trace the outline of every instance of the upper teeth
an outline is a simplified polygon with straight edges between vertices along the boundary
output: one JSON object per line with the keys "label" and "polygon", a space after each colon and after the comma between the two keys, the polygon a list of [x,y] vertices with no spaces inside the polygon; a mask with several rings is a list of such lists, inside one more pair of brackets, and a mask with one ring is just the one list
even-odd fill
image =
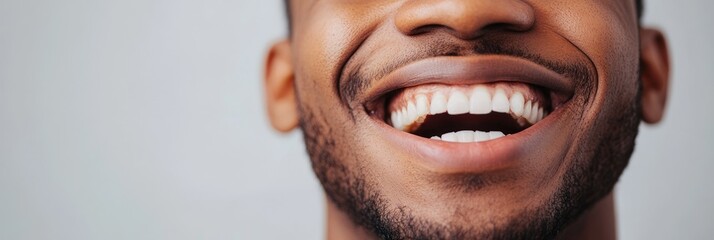
{"label": "upper teeth", "polygon": [[413,126],[423,122],[427,115],[433,115],[447,113],[450,115],[469,114],[488,114],[492,112],[509,113],[516,118],[520,118],[532,124],[535,124],[547,115],[542,106],[532,100],[525,100],[527,95],[519,90],[514,90],[509,93],[502,88],[496,87],[492,94],[488,87],[482,86],[477,86],[469,90],[452,89],[449,91],[438,91],[431,93],[417,93],[413,99],[408,99],[402,107],[391,112],[391,122],[394,127],[403,131],[412,130]]}

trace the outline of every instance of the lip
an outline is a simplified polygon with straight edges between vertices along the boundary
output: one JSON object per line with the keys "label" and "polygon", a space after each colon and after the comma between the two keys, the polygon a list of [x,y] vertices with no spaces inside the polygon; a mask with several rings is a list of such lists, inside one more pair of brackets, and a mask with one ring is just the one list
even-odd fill
{"label": "lip", "polygon": [[[431,171],[442,173],[481,173],[511,168],[523,161],[535,160],[531,154],[545,152],[550,146],[567,143],[567,133],[561,131],[566,125],[563,115],[567,114],[568,101],[562,107],[554,110],[550,115],[534,125],[520,132],[490,141],[470,143],[457,143],[428,139],[398,130],[373,116],[373,127],[379,140],[397,149],[402,149],[409,156],[409,160]],[[524,59],[505,56],[469,56],[467,57],[438,57],[421,60],[404,66],[387,75],[367,90],[365,99],[369,102],[382,98],[388,93],[405,88],[428,84],[465,85],[499,82],[519,82],[543,87],[564,99],[571,99],[574,90],[572,81],[545,67]]]}
{"label": "lip", "polygon": [[411,63],[397,69],[378,81],[369,89],[365,92],[366,102],[373,101],[394,90],[427,84],[447,84],[451,85],[466,84],[481,84],[495,82],[519,82],[543,87],[558,95],[568,98],[572,96],[574,87],[572,81],[553,71],[543,66],[521,58],[498,55],[485,55],[481,56],[449,57],[433,57]]}

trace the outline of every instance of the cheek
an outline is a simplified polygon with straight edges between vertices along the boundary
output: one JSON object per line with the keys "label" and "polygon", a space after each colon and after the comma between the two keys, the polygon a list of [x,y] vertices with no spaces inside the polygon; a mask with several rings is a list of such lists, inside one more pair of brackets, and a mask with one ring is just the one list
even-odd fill
{"label": "cheek", "polygon": [[[320,94],[310,94],[312,98],[324,98],[321,100],[326,100],[334,95],[335,83],[340,65],[340,58],[348,41],[349,32],[350,30],[340,17],[332,16],[329,21],[319,21],[330,16],[323,16],[322,11],[315,9],[312,14],[307,14],[304,16],[296,16],[294,33],[292,41],[293,45],[293,53],[296,69],[296,80],[302,88],[308,88],[306,92]],[[314,8],[320,8],[321,5],[316,4]]]}
{"label": "cheek", "polygon": [[[295,71],[295,81],[299,99],[304,111],[310,111],[314,121],[326,131],[321,133],[326,138],[335,139],[331,151],[349,168],[360,167],[365,164],[355,159],[372,159],[371,153],[364,154],[360,151],[349,151],[355,148],[367,148],[372,143],[357,136],[364,136],[364,129],[358,126],[359,119],[355,120],[349,113],[349,109],[341,102],[337,89],[342,67],[352,54],[381,20],[383,10],[375,11],[361,7],[374,4],[359,4],[348,1],[323,1],[312,4],[309,9],[304,5],[299,4],[294,19],[292,42]],[[346,4],[356,5],[348,8]]]}
{"label": "cheek", "polygon": [[359,4],[348,1],[326,1],[312,4],[308,9],[303,8],[295,17],[295,29],[293,38],[294,54],[300,76],[314,82],[334,94],[335,84],[345,62],[383,17],[384,10],[377,11],[367,8],[376,4]]}
{"label": "cheek", "polygon": [[[639,47],[637,19],[634,13],[634,4],[629,1],[554,1],[551,9],[544,9],[544,12],[554,15],[552,26],[557,26],[557,30],[586,56],[587,56],[594,66],[597,74],[597,82],[592,83],[593,92],[588,93],[590,100],[586,109],[595,107],[585,119],[594,119],[602,115],[602,111],[617,110],[633,100],[637,92],[639,56]],[[557,5],[568,6],[567,8],[556,8]]]}
{"label": "cheek", "polygon": [[[338,126],[337,122],[347,120],[346,112],[341,107],[337,92],[336,80],[339,76],[340,60],[340,53],[343,52],[344,42],[346,38],[344,33],[345,29],[333,21],[327,21],[311,24],[301,24],[309,26],[298,30],[293,37],[293,60],[295,68],[295,82],[300,103],[309,107],[313,114],[321,120],[326,127],[334,128]],[[344,130],[340,129],[335,132],[341,132]]]}

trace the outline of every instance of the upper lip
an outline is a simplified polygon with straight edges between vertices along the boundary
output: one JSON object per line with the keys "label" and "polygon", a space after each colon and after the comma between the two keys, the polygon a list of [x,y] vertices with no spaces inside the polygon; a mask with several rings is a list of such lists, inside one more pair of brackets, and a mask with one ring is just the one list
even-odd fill
{"label": "upper lip", "polygon": [[572,81],[557,73],[543,66],[528,60],[521,58],[502,55],[476,55],[474,56],[444,56],[428,58],[410,63],[395,70],[373,84],[365,93],[365,102],[372,102],[391,92],[401,89],[427,84],[443,84],[454,85],[461,84],[466,85],[496,82],[519,82],[544,87],[564,100],[570,98],[574,91],[574,85]]}

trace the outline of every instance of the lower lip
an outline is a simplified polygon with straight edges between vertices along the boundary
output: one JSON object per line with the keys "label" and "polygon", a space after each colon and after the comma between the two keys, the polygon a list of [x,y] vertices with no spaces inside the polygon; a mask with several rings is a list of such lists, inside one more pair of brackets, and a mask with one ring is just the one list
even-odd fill
{"label": "lower lip", "polygon": [[398,130],[381,121],[375,119],[378,136],[388,144],[392,144],[395,149],[403,149],[410,158],[407,159],[431,171],[445,174],[460,173],[482,173],[507,169],[515,167],[524,161],[539,161],[533,155],[547,151],[555,145],[566,142],[566,133],[560,129],[566,129],[562,120],[562,116],[568,112],[563,110],[568,107],[567,103],[536,124],[520,132],[489,141],[470,143],[459,143],[428,139]]}

